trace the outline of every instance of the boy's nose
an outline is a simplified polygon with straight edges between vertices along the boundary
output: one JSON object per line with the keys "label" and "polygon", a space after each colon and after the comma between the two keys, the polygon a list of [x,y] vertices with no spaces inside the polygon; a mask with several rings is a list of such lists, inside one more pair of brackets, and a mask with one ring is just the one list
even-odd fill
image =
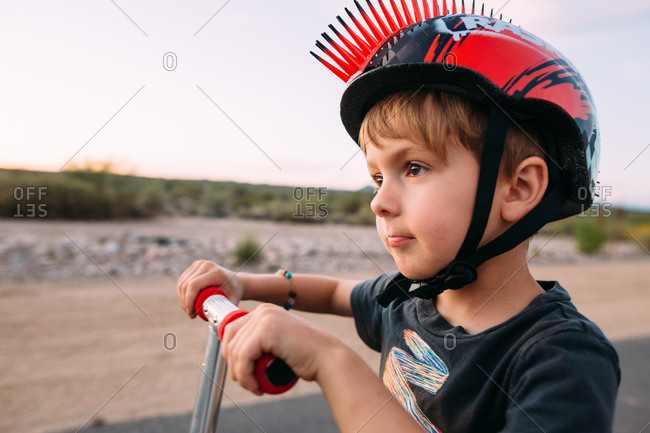
{"label": "boy's nose", "polygon": [[394,185],[388,185],[385,180],[377,192],[371,203],[371,209],[378,217],[396,216],[399,212],[399,204],[397,200],[398,195]]}

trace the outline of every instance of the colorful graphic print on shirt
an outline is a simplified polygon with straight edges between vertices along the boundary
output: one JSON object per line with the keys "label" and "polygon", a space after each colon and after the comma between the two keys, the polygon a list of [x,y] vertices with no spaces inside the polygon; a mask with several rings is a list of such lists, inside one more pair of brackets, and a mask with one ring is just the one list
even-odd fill
{"label": "colorful graphic print on shirt", "polygon": [[405,342],[413,355],[397,347],[392,348],[386,360],[383,381],[385,385],[400,403],[418,422],[427,432],[440,433],[418,406],[415,396],[408,383],[410,383],[435,395],[448,378],[449,373],[446,365],[434,351],[414,331],[406,329],[403,333]]}

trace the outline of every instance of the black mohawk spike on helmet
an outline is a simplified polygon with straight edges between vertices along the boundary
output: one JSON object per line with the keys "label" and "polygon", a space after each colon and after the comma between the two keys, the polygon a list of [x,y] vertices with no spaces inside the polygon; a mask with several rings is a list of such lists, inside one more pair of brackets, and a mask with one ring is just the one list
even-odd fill
{"label": "black mohawk spike on helmet", "polygon": [[[464,1],[459,14],[454,0],[450,15],[446,0],[442,0],[442,12],[437,0],[429,7],[427,0],[411,2],[411,9],[401,0],[401,10],[394,0],[389,0],[392,15],[382,0],[377,0],[379,9],[366,0],[374,22],[356,0],[356,6],[368,29],[346,9],[359,34],[337,17],[354,42],[335,34],[345,47],[322,35],[338,55],[318,41],[317,46],[334,64],[311,52],[326,67],[348,84],[341,101],[341,118],[348,133],[356,142],[364,118],[370,109],[385,96],[398,91],[441,90],[458,94],[489,108],[489,120],[473,217],[466,238],[455,259],[447,268],[425,281],[418,281],[420,288],[410,292],[416,296],[430,297],[446,289],[458,289],[476,280],[476,268],[486,261],[515,247],[548,222],[578,213],[591,206],[598,168],[600,137],[594,103],[583,78],[570,61],[544,40],[521,28],[501,19],[484,16],[484,4],[479,15],[474,14],[475,6],[473,1],[471,13],[466,15]],[[550,185],[544,198],[537,207],[497,238],[478,248],[488,218],[508,124],[518,119],[533,119],[543,133],[543,147],[550,173]],[[402,294],[404,277],[401,284],[394,284],[392,292],[380,296],[383,306]],[[447,63],[450,58],[454,60],[453,68]]]}

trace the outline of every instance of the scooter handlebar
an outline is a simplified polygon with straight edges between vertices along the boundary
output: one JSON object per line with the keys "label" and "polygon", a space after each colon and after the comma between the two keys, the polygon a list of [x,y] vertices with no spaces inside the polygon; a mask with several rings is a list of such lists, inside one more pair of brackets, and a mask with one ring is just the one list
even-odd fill
{"label": "scooter handlebar", "polygon": [[[226,326],[233,321],[249,313],[250,312],[239,308],[230,301],[224,291],[217,287],[208,287],[200,292],[195,301],[195,311],[197,315],[217,328],[218,337],[221,341]],[[254,374],[262,392],[270,394],[279,394],[285,392],[294,386],[298,378],[290,367],[281,359],[269,354],[265,354],[256,362]]]}

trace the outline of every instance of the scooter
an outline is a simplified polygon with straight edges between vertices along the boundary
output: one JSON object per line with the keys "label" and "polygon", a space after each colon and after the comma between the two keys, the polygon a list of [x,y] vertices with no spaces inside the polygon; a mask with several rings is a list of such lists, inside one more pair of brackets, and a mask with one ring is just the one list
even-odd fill
{"label": "scooter", "polygon": [[[226,363],[220,353],[220,342],[226,326],[233,321],[249,313],[248,311],[239,308],[230,301],[225,293],[219,287],[209,287],[200,292],[195,302],[195,310],[198,316],[209,323],[209,333],[203,366],[203,375],[199,387],[197,398],[190,429],[190,433],[212,433],[216,432],[226,373]],[[255,367],[255,376],[262,391],[269,394],[279,394],[285,392],[294,386],[298,378],[288,365],[282,360],[272,355],[266,354],[257,361]]]}

